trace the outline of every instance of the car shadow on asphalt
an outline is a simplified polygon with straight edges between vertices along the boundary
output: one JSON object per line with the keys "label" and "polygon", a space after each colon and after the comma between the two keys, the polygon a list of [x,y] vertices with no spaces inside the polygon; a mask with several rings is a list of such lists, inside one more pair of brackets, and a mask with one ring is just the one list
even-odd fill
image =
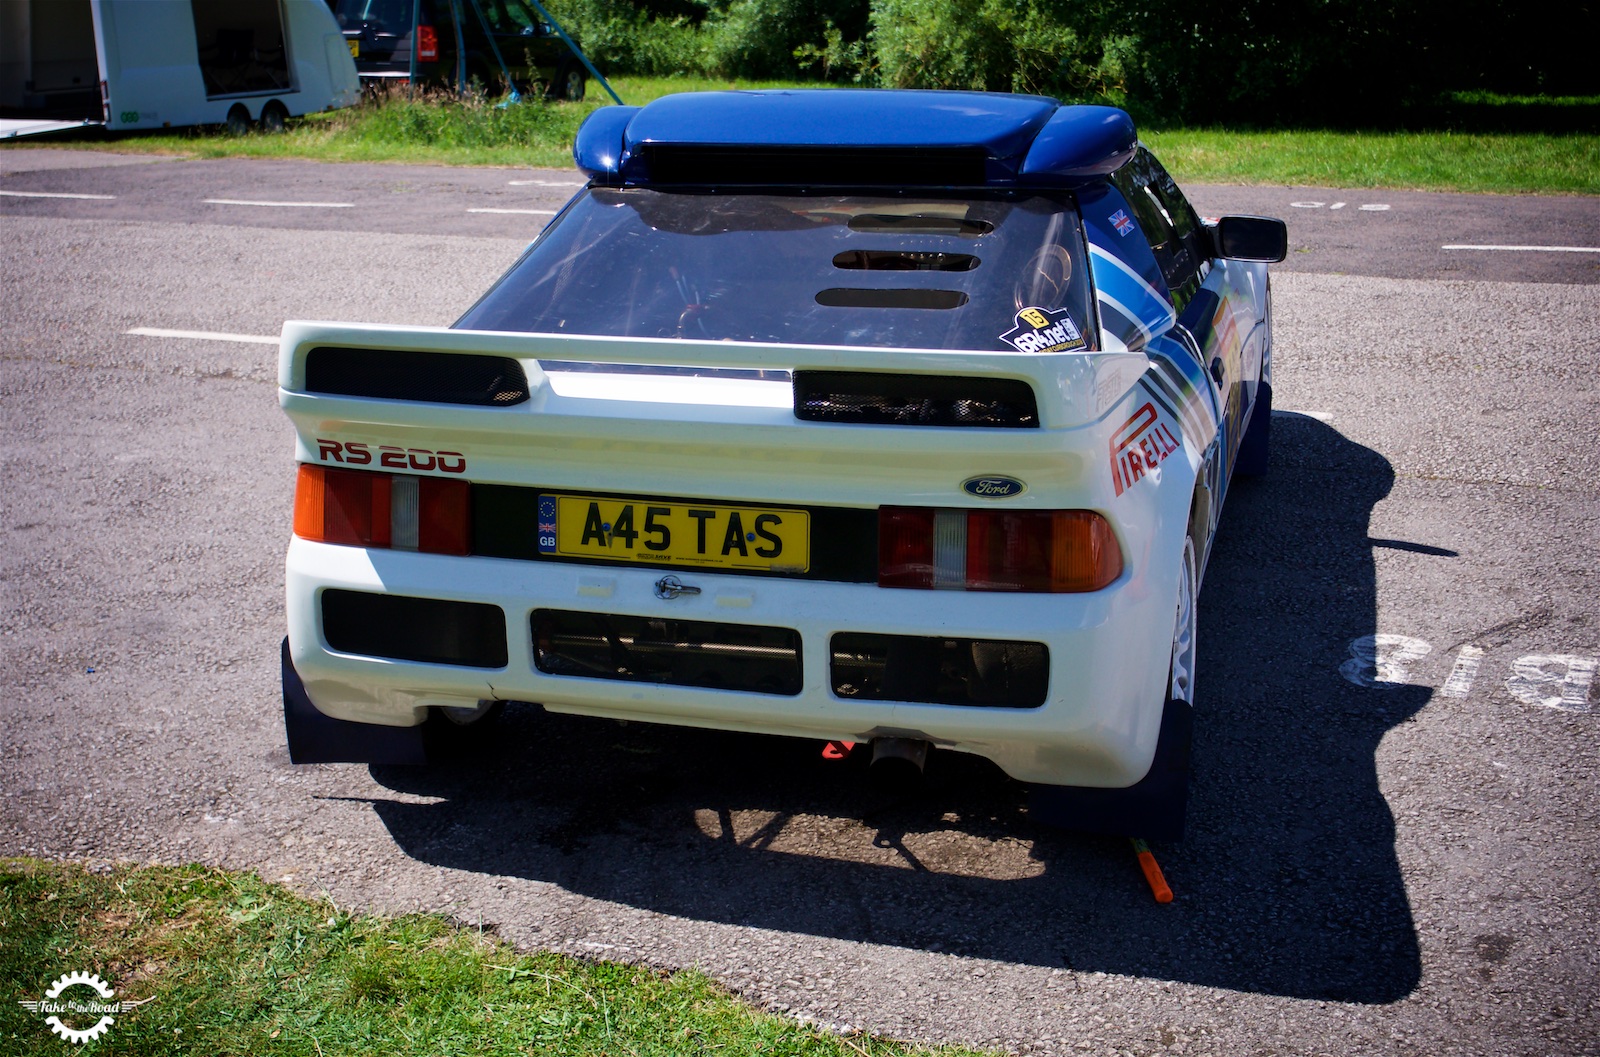
{"label": "car shadow on asphalt", "polygon": [[395,791],[437,798],[433,803],[378,799],[374,809],[405,854],[432,865],[544,881],[595,898],[679,917],[1017,963],[1163,979],[1264,994],[1368,1003],[1396,1002],[1420,981],[1419,945],[1395,849],[1394,821],[1379,788],[1374,755],[1384,734],[1428,703],[1426,688],[1365,689],[1340,676],[1351,640],[1375,633],[1376,594],[1368,516],[1394,480],[1388,461],[1310,417],[1278,415],[1269,477],[1234,484],[1203,589],[1193,791],[1185,840],[1154,847],[1178,899],[1167,906],[1154,903],[1125,840],[1060,832],[1029,820],[1024,788],[978,757],[935,753],[920,788],[884,790],[873,783],[861,752],[844,761],[824,761],[815,742],[546,714],[534,707],[512,708],[491,745],[426,768],[372,767],[375,780]]}

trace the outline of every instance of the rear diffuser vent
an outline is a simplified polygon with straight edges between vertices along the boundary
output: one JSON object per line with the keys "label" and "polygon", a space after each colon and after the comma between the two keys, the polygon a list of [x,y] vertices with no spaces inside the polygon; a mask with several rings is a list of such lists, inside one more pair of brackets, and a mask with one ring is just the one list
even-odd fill
{"label": "rear diffuser vent", "polygon": [[795,371],[793,382],[795,416],[803,420],[843,423],[954,427],[1039,428],[1036,397],[1030,385],[1022,380],[973,377],[946,377],[848,372]]}
{"label": "rear diffuser vent", "polygon": [[307,355],[306,368],[308,392],[407,401],[484,406],[506,406],[528,400],[529,388],[521,364],[508,357],[427,352],[334,348],[315,348]]}
{"label": "rear diffuser vent", "polygon": [[739,186],[979,186],[985,184],[985,152],[980,148],[741,148],[664,145],[646,145],[640,148],[652,185]]}
{"label": "rear diffuser vent", "polygon": [[551,674],[796,696],[802,689],[801,648],[800,635],[791,629],[552,610],[535,610],[530,617],[537,669]]}

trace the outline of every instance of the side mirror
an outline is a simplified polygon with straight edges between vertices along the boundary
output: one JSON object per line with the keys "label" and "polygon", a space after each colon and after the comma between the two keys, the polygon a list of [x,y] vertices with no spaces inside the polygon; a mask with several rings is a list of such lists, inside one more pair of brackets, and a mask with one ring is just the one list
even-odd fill
{"label": "side mirror", "polygon": [[1220,217],[1212,233],[1217,256],[1232,259],[1270,263],[1283,261],[1287,255],[1287,226],[1281,219],[1243,215],[1230,215]]}

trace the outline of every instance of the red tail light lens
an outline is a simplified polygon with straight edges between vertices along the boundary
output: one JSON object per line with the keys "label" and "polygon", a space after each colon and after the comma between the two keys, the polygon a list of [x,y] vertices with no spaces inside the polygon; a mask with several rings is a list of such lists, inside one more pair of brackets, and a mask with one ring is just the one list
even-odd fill
{"label": "red tail light lens", "polygon": [[417,61],[422,62],[434,62],[439,60],[437,33],[432,25],[419,25],[416,33],[417,47]]}
{"label": "red tail light lens", "polygon": [[471,552],[470,484],[464,481],[337,469],[314,465],[300,465],[296,486],[294,533],[305,539],[353,546],[411,550],[463,556]]}
{"label": "red tail light lens", "polygon": [[880,508],[879,523],[879,586],[918,588],[932,588],[934,584],[934,561],[933,532],[935,511],[925,508]]}
{"label": "red tail light lens", "polygon": [[430,553],[465,555],[470,554],[470,486],[466,481],[419,477],[418,549]]}
{"label": "red tail light lens", "polygon": [[880,551],[879,584],[886,587],[943,588],[974,591],[1087,592],[1100,590],[1120,577],[1123,565],[1121,551],[1108,520],[1091,510],[1000,512],[881,507],[879,521]]}

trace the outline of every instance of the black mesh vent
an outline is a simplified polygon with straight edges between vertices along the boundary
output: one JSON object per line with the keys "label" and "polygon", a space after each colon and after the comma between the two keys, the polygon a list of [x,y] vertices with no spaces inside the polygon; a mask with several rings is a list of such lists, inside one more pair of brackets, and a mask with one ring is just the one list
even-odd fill
{"label": "black mesh vent", "polygon": [[639,152],[647,165],[650,183],[704,186],[921,186],[982,186],[985,182],[985,152],[980,148],[746,148],[666,145],[645,145]]}
{"label": "black mesh vent", "polygon": [[841,698],[1007,708],[1035,708],[1044,704],[1048,692],[1049,652],[1043,643],[957,639],[841,632],[832,637],[830,670],[833,692]]}
{"label": "black mesh vent", "polygon": [[505,357],[424,352],[336,348],[315,348],[306,356],[307,391],[318,393],[410,401],[483,406],[507,406],[529,399],[529,386],[521,366],[516,360]]}
{"label": "black mesh vent", "polygon": [[535,610],[530,621],[538,670],[551,674],[711,688],[795,696],[802,690],[800,635],[791,629],[551,610]]}
{"label": "black mesh vent", "polygon": [[1022,380],[844,372],[796,371],[793,382],[795,415],[802,420],[847,423],[956,427],[1039,428],[1036,397],[1030,385]]}

